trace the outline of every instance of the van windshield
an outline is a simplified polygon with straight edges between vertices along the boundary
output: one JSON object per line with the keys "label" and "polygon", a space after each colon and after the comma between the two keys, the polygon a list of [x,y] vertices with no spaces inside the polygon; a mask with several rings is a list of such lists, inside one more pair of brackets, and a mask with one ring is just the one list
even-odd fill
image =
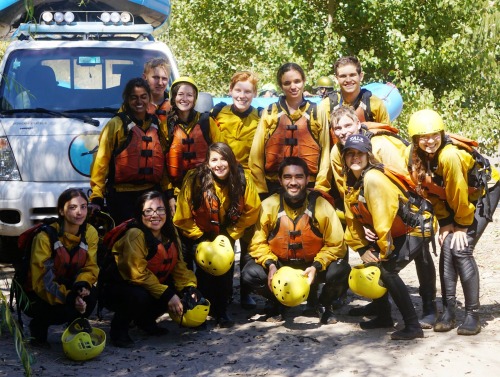
{"label": "van windshield", "polygon": [[[66,111],[105,108],[112,108],[118,110],[122,102],[122,91],[129,79],[142,76],[144,63],[152,58],[163,57],[158,55],[158,51],[121,48],[66,48],[31,50],[17,50],[12,52],[7,60],[0,86],[0,110],[17,110],[41,108],[57,111]],[[170,81],[174,79],[171,74]]]}

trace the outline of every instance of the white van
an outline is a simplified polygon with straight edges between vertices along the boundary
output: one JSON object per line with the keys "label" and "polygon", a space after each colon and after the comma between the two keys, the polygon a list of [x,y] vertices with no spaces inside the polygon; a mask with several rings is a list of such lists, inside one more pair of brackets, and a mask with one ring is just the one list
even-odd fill
{"label": "white van", "polygon": [[[69,187],[79,187],[89,191],[90,165],[98,145],[98,137],[102,128],[117,111],[122,103],[122,89],[129,78],[141,76],[144,63],[151,58],[164,57],[171,63],[171,82],[179,75],[176,63],[170,50],[165,44],[154,40],[151,32],[167,20],[170,10],[170,0],[156,0],[149,3],[165,3],[160,11],[134,4],[128,8],[140,13],[135,14],[116,6],[126,6],[127,1],[114,0],[93,2],[84,7],[76,5],[75,1],[52,1],[35,1],[34,22],[15,25],[16,31],[0,65],[0,238],[4,244],[37,222],[48,216],[56,216],[56,202],[60,192]],[[5,24],[4,15],[11,18],[13,9],[2,9],[0,4],[0,32]],[[24,10],[23,0],[10,1],[20,10]],[[15,19],[25,20],[24,14]]]}

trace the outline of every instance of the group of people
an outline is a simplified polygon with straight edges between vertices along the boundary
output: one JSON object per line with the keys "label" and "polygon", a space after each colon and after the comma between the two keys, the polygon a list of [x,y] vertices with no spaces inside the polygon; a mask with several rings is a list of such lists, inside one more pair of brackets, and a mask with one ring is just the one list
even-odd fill
{"label": "group of people", "polygon": [[[207,114],[195,110],[199,89],[192,77],[177,78],[166,93],[170,72],[166,60],[156,58],[146,63],[143,77],[130,80],[123,89],[123,106],[102,130],[91,172],[91,198],[72,188],[61,194],[58,205],[59,220],[53,224],[59,238],[54,244],[46,231],[36,236],[32,248],[32,305],[25,313],[31,317],[30,333],[38,343],[46,343],[48,326],[91,314],[97,299],[95,285],[101,284],[104,305],[114,313],[110,333],[111,342],[118,347],[133,347],[128,331],[131,322],[151,336],[167,333],[155,320],[166,311],[180,316],[186,312],[184,296],[210,301],[210,314],[221,328],[235,325],[227,310],[233,295],[234,263],[225,273],[216,276],[197,266],[195,255],[199,244],[224,234],[233,247],[238,239],[240,250],[240,303],[246,310],[257,307],[251,292],[265,296],[267,321],[282,321],[288,309],[273,293],[272,278],[281,267],[288,266],[301,270],[311,288],[303,314],[318,316],[321,324],[336,324],[335,311],[345,304],[349,273],[348,247],[357,252],[364,264],[378,266],[387,293],[363,307],[352,308],[348,314],[374,317],[359,324],[364,329],[393,327],[389,295],[403,316],[404,328],[391,334],[391,339],[406,340],[423,337],[422,327],[446,332],[456,327],[456,284],[460,276],[465,298],[465,319],[458,329],[458,334],[471,335],[479,333],[479,275],[473,254],[474,247],[490,219],[500,197],[499,172],[481,166],[480,156],[455,146],[446,133],[442,117],[429,108],[412,114],[408,128],[410,142],[403,140],[392,125],[382,100],[360,86],[364,75],[358,58],[350,56],[339,59],[334,66],[339,93],[324,90],[324,98],[318,105],[304,98],[306,75],[298,64],[286,63],[277,70],[277,83],[283,94],[269,108],[257,109],[250,105],[258,90],[257,76],[249,71],[235,72],[228,88],[234,104],[216,106]],[[127,222],[124,234],[113,244],[113,268],[99,271],[96,260],[98,235],[86,220],[88,212],[106,209],[118,225]],[[423,307],[422,317],[418,317],[405,284],[397,273],[415,259]],[[444,312],[438,317],[436,301],[436,271],[429,251],[436,231],[441,248],[439,272]]]}

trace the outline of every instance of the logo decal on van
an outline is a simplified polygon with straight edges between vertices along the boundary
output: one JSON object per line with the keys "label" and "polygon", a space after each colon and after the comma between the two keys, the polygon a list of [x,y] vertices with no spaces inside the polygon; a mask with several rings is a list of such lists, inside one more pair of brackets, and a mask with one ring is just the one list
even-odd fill
{"label": "logo decal on van", "polygon": [[98,147],[98,142],[99,134],[82,134],[75,137],[70,143],[68,153],[70,162],[73,168],[80,174],[87,177],[90,177],[90,167],[93,161],[94,155],[97,151]]}

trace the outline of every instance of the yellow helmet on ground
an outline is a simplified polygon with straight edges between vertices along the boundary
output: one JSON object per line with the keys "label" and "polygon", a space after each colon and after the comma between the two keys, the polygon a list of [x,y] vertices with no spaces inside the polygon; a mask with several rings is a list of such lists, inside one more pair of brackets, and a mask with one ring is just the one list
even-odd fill
{"label": "yellow helmet on ground", "polygon": [[416,112],[411,115],[408,126],[408,132],[410,137],[440,132],[445,130],[443,120],[442,118],[436,111],[428,109],[424,109]]}
{"label": "yellow helmet on ground", "polygon": [[235,254],[230,242],[228,238],[223,235],[219,235],[211,242],[206,241],[198,244],[195,255],[195,259],[199,267],[200,267],[206,272],[212,275],[217,276],[223,275],[230,269],[234,262]]}
{"label": "yellow helmet on ground", "polygon": [[381,273],[379,267],[372,265],[367,265],[361,264],[352,268],[348,280],[350,289],[355,293],[361,296],[372,299],[380,298],[387,292],[387,288],[384,287],[380,277]]}
{"label": "yellow helmet on ground", "polygon": [[307,278],[302,270],[295,269],[288,266],[283,266],[274,275],[271,281],[273,293],[278,300],[284,305],[291,307],[299,305],[308,298],[310,287]]}
{"label": "yellow helmet on ground", "polygon": [[171,319],[182,326],[192,328],[197,327],[201,325],[205,322],[210,310],[210,302],[204,298],[202,298],[196,302],[191,298],[195,304],[191,306],[184,298],[182,301],[184,309],[184,313],[180,316],[175,313],[169,312]]}
{"label": "yellow helmet on ground", "polygon": [[106,333],[102,330],[98,328],[92,328],[87,319],[81,318],[76,318],[71,324],[63,333],[61,339],[63,347],[63,350],[67,357],[76,361],[82,361],[89,360],[98,356],[104,349],[106,342]]}
{"label": "yellow helmet on ground", "polygon": [[319,87],[330,88],[334,88],[334,80],[327,76],[322,76],[316,81],[316,84],[315,88],[321,88]]}
{"label": "yellow helmet on ground", "polygon": [[191,84],[194,88],[196,93],[195,98],[196,100],[198,97],[199,89],[195,81],[191,77],[187,76],[182,76],[178,78],[171,84],[169,95],[170,101],[173,101],[172,93],[172,89],[177,85],[184,83],[186,83]]}

